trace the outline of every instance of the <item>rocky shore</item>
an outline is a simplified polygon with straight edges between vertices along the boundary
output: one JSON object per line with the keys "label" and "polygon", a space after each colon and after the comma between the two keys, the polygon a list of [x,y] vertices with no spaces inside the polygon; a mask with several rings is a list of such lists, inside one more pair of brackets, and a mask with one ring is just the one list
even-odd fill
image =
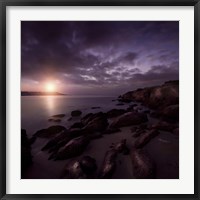
{"label": "rocky shore", "polygon": [[[21,150],[22,160],[22,175],[26,172],[33,163],[31,151],[31,147],[37,140],[42,139],[45,141],[41,147],[41,151],[48,155],[47,161],[56,162],[65,161],[66,163],[58,178],[102,178],[106,179],[113,178],[115,172],[120,169],[121,161],[118,159],[130,161],[132,174],[131,178],[145,179],[152,178],[159,178],[158,171],[162,163],[148,150],[149,147],[162,132],[178,137],[179,133],[179,81],[169,81],[160,86],[149,87],[128,92],[119,96],[117,100],[119,104],[127,105],[125,109],[118,108],[112,109],[107,112],[103,112],[99,111],[100,107],[92,107],[96,112],[87,114],[82,116],[82,110],[75,110],[71,112],[71,116],[68,121],[77,120],[69,126],[65,126],[57,124],[50,125],[49,127],[39,130],[33,134],[31,138],[27,138],[26,130],[21,130],[22,140],[22,146]],[[102,137],[106,139],[110,134],[120,134],[120,139],[114,142],[110,142],[109,148],[102,151],[101,161],[101,165],[97,162],[97,158],[92,155],[85,155],[91,143],[98,143]],[[48,118],[49,123],[60,123],[66,115],[66,113],[58,113]],[[101,151],[101,149],[91,149],[90,152],[95,151]],[[125,135],[124,128],[129,131]],[[163,140],[160,140],[165,146],[168,141],[164,144]],[[120,159],[125,156],[127,159]],[[176,145],[175,150],[179,149]],[[127,134],[131,135],[127,138]],[[122,169],[120,173],[124,173]],[[175,178],[179,178],[177,174]]]}

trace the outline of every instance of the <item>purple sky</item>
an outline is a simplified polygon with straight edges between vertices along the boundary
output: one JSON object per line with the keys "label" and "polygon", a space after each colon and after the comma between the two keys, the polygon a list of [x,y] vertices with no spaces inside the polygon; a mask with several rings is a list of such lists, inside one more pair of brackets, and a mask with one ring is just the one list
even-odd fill
{"label": "purple sky", "polygon": [[81,94],[118,95],[137,88],[161,84],[165,81],[179,79],[179,23],[167,21],[148,22],[136,21],[108,21],[90,22],[50,21],[46,22],[40,21],[23,21],[21,24],[21,56],[22,90],[37,91],[43,91],[45,83],[49,82],[54,84],[58,92],[70,94]]}

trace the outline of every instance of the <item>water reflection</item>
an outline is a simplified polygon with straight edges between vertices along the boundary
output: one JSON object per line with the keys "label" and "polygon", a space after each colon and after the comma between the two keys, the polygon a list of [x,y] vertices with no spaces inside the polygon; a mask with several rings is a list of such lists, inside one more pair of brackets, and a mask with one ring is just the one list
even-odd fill
{"label": "water reflection", "polygon": [[55,113],[55,111],[56,105],[54,104],[56,104],[55,99],[55,97],[53,96],[46,96],[46,106],[49,113],[49,115],[51,115]]}

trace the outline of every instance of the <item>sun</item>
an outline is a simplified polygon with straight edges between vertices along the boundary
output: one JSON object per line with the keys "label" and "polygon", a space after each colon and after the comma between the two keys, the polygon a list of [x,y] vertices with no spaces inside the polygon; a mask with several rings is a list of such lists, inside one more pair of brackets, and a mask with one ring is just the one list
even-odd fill
{"label": "sun", "polygon": [[45,88],[47,92],[55,92],[56,86],[55,88],[55,84],[51,83],[46,83]]}

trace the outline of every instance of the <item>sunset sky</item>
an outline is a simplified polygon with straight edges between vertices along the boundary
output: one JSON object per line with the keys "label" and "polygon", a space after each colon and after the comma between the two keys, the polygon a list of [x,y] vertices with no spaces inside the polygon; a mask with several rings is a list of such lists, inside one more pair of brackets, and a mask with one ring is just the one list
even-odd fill
{"label": "sunset sky", "polygon": [[23,21],[21,24],[21,57],[22,91],[37,91],[54,90],[61,93],[77,95],[91,94],[100,95],[118,95],[137,88],[160,84],[169,80],[174,80],[179,78],[179,22],[162,22],[122,21],[87,22],[83,21],[76,22],[64,21],[50,21],[46,22],[40,21]]}

